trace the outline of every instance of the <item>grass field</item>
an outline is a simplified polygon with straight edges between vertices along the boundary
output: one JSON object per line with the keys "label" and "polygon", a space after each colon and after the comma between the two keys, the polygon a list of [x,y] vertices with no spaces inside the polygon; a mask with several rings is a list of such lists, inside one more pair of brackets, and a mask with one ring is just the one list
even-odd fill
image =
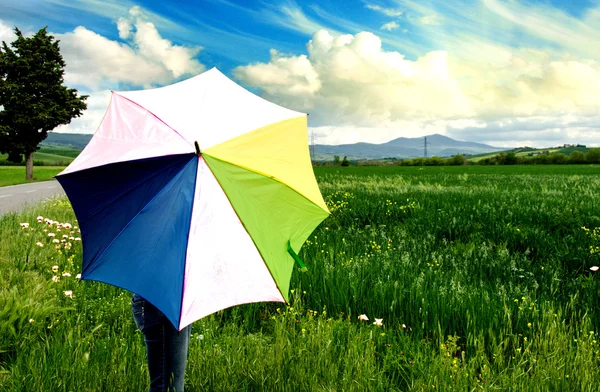
{"label": "grass field", "polygon": [[[590,268],[600,262],[590,247],[599,245],[599,239],[584,228],[600,227],[600,166],[386,167],[315,168],[318,181],[332,214],[313,234],[300,253],[309,268],[308,273],[293,272],[291,305],[255,304],[228,309],[194,323],[185,385],[188,391],[574,391],[597,391],[600,384],[600,282]],[[78,281],[81,252],[78,230],[37,222],[37,216],[77,225],[68,201],[59,198],[26,213],[0,216],[0,391],[140,391],[148,388],[143,337],[135,328],[130,308],[130,293],[96,282]],[[66,235],[65,244],[52,241]],[[369,321],[358,320],[360,314],[368,315]],[[382,319],[382,326],[373,325],[375,318]]]}
{"label": "grass field", "polygon": [[[34,162],[41,162],[45,165],[66,166],[72,162],[77,156],[81,151],[81,150],[69,148],[51,147],[46,147],[42,146],[38,151],[34,153]],[[7,154],[0,154],[0,160],[6,160],[8,156]]]}
{"label": "grass field", "polygon": [[[25,166],[0,166],[0,187],[25,183],[30,182],[25,180],[26,172]],[[64,166],[34,166],[34,181],[44,181],[52,179],[57,174],[64,170]]]}
{"label": "grass field", "polygon": [[[585,152],[588,150],[584,148],[572,148],[566,149],[562,148],[560,149],[552,148],[547,149],[534,149],[523,151],[517,151],[515,154],[516,156],[524,158],[529,154],[533,152],[541,152],[539,153],[547,152],[551,154],[558,152],[568,155],[573,151],[581,151]],[[487,158],[491,158],[499,154],[497,151],[493,153],[478,155],[469,158],[468,161],[473,162],[478,162],[482,160]],[[510,152],[515,152],[513,151],[507,151]]]}

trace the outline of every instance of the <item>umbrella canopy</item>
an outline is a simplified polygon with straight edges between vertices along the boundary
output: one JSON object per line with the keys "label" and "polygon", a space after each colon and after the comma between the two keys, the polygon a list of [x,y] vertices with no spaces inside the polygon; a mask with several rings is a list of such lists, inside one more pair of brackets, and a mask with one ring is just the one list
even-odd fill
{"label": "umbrella canopy", "polygon": [[70,200],[79,222],[83,245],[82,279],[101,281],[135,292],[154,304],[180,330],[194,321],[222,309],[244,303],[288,300],[289,283],[298,251],[311,233],[329,214],[314,177],[308,149],[307,116],[271,103],[247,91],[214,68],[193,78],[161,88],[124,92],[114,92],[106,114],[94,136],[82,152],[57,178]]}

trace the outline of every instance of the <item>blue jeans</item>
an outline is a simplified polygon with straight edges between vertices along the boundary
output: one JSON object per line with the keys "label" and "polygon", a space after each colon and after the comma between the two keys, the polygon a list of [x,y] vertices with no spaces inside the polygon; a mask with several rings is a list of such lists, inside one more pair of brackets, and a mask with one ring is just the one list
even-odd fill
{"label": "blue jeans", "polygon": [[184,392],[184,380],[191,325],[179,332],[164,315],[154,306],[139,295],[134,294],[132,300],[132,309],[135,322],[144,335],[146,344],[150,384],[149,392]]}

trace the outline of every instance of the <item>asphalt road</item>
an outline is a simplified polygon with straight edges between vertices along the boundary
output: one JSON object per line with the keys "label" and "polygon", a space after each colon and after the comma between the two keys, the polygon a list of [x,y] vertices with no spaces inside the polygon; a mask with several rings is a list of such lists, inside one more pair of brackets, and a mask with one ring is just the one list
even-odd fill
{"label": "asphalt road", "polygon": [[60,185],[55,179],[50,181],[38,182],[26,184],[4,187],[0,187],[0,216],[9,212],[19,212],[25,209],[29,206],[38,204],[41,201],[53,196],[60,195],[64,195],[64,191]]}

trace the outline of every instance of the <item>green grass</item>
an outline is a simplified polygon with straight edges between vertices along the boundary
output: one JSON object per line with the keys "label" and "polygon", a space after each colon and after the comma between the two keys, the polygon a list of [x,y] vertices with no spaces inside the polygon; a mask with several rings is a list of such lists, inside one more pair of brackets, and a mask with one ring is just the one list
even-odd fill
{"label": "green grass", "polygon": [[[0,187],[12,185],[16,185],[30,182],[25,179],[26,175],[26,170],[25,166],[0,166]],[[34,181],[46,181],[52,179],[57,174],[64,170],[64,167],[60,166],[59,167],[53,166],[34,166]]]}
{"label": "green grass", "polygon": [[[600,168],[593,166],[552,166],[450,167],[385,167],[315,168],[318,181],[332,214],[307,241],[300,254],[310,269],[305,273],[293,273],[291,305],[257,304],[235,307],[204,318],[193,325],[186,384],[189,391],[408,391],[462,390],[515,391],[596,391],[600,382],[600,333],[599,278],[588,269],[600,261],[589,249],[598,241],[581,228],[599,227]],[[36,215],[76,224],[69,203],[60,198],[25,213],[0,216],[0,271],[0,391],[140,390],[148,388],[143,339],[133,323],[128,292],[99,283],[78,281],[74,276],[80,271],[81,243],[72,241],[72,249],[56,248],[43,229],[62,234],[54,227],[36,223]],[[383,318],[382,327],[373,325],[374,318]],[[370,321],[358,321],[359,314],[366,314]],[[31,228],[21,229],[20,222],[30,222]],[[64,295],[65,290],[73,290],[73,300]]]}

